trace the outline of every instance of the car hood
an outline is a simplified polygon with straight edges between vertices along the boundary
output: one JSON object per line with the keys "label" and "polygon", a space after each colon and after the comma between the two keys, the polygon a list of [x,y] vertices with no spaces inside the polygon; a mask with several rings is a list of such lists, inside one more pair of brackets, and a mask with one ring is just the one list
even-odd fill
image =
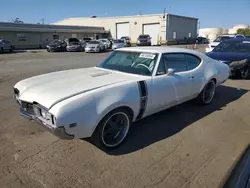
{"label": "car hood", "polygon": [[248,59],[250,62],[250,54],[248,53],[243,53],[227,52],[210,52],[206,54],[213,59],[218,60],[224,62],[228,62],[237,61],[245,59]]}
{"label": "car hood", "polygon": [[89,68],[70,70],[55,72],[42,75],[26,79],[17,83],[14,87],[19,90],[19,99],[23,101],[30,102],[36,102],[45,107],[49,109],[50,108],[57,103],[61,101],[76,95],[80,94],[109,85],[121,82],[138,79],[138,76],[136,75],[120,73],[116,71],[111,71],[95,67]]}

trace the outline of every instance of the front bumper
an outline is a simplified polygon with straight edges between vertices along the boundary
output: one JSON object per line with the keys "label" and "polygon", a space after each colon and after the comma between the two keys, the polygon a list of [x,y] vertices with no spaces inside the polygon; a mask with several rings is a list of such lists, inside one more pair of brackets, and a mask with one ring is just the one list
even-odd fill
{"label": "front bumper", "polygon": [[20,108],[20,115],[24,117],[29,119],[30,120],[34,121],[42,126],[42,128],[43,128],[50,132],[56,136],[62,139],[71,140],[69,139],[74,139],[74,135],[70,135],[65,132],[65,128],[61,126],[62,127],[52,127],[47,124],[38,118],[23,111],[21,107]]}
{"label": "front bumper", "polygon": [[57,52],[61,51],[61,48],[53,48],[55,47],[51,48],[53,47],[48,47],[47,50],[49,50],[51,52]]}
{"label": "front bumper", "polygon": [[67,51],[70,52],[77,52],[81,51],[81,47],[71,48],[73,47],[67,47]]}
{"label": "front bumper", "polygon": [[141,43],[137,43],[137,46],[151,46],[151,42],[139,42]]}
{"label": "front bumper", "polygon": [[98,52],[101,51],[97,49],[99,48],[85,48],[85,52]]}

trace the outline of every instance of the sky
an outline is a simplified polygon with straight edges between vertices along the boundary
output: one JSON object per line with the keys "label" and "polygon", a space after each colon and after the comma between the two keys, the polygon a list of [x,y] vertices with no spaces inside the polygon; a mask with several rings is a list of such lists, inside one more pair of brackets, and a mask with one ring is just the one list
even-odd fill
{"label": "sky", "polygon": [[0,21],[8,22],[17,17],[26,23],[35,23],[42,22],[41,19],[44,19],[45,25],[71,17],[88,17],[92,15],[103,17],[121,16],[143,14],[154,14],[163,13],[165,7],[168,13],[193,17],[199,18],[200,22],[200,28],[213,27],[219,27],[230,28],[237,24],[246,24],[250,25],[250,0],[174,0],[100,0],[1,0],[0,6],[1,8]]}

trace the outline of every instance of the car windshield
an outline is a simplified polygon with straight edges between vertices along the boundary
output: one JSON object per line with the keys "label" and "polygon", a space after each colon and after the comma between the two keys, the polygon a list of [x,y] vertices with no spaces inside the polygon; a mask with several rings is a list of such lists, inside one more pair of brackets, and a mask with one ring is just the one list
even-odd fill
{"label": "car windshield", "polygon": [[54,40],[50,42],[50,45],[58,45],[62,44],[62,41],[58,40]]}
{"label": "car windshield", "polygon": [[250,41],[239,41],[235,42],[229,41],[231,42],[228,41],[224,42],[223,42],[218,45],[214,48],[213,52],[229,52],[246,53],[250,53]]}
{"label": "car windshield", "polygon": [[69,45],[79,45],[79,42],[70,42]]}
{"label": "car windshield", "polygon": [[114,40],[114,43],[124,43],[124,41],[122,40]]}
{"label": "car windshield", "polygon": [[90,38],[83,38],[84,41],[90,41],[92,39]]}
{"label": "car windshield", "polygon": [[69,43],[74,42],[78,42],[80,41],[76,38],[69,38],[69,41],[68,39]]}
{"label": "car windshield", "polygon": [[146,35],[140,35],[139,38],[148,38],[150,36]]}
{"label": "car windshield", "polygon": [[159,54],[150,53],[136,52],[118,51],[114,51],[99,67],[112,70],[115,70],[128,73],[141,75],[150,76],[152,75],[158,55]]}
{"label": "car windshield", "polygon": [[97,41],[90,41],[89,44],[99,44],[101,42]]}
{"label": "car windshield", "polygon": [[217,37],[214,41],[215,42],[222,42],[226,40],[232,39],[234,37],[226,36],[221,36]]}

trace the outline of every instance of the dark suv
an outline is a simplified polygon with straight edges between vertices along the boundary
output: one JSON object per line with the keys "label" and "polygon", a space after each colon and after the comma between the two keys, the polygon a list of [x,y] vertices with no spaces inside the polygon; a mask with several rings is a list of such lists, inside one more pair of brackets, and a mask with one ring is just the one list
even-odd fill
{"label": "dark suv", "polygon": [[139,36],[137,40],[137,46],[151,46],[151,39],[150,35],[139,35]]}

